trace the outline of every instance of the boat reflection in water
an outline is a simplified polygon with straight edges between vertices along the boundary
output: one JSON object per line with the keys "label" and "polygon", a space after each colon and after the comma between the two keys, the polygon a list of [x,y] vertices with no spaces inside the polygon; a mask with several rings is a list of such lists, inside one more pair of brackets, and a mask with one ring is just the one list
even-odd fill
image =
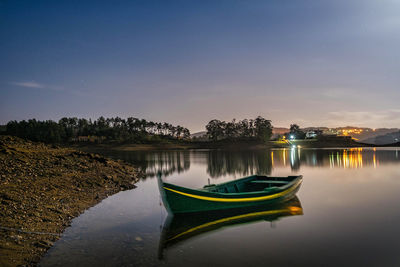
{"label": "boat reflection in water", "polygon": [[251,223],[261,221],[274,222],[283,217],[298,215],[303,215],[303,210],[299,200],[296,196],[285,202],[278,203],[267,205],[261,205],[242,208],[202,212],[186,214],[182,213],[177,214],[169,213],[164,223],[163,229],[160,237],[158,258],[163,260],[164,250],[179,243],[183,242],[194,237],[225,227],[238,226],[242,224]]}

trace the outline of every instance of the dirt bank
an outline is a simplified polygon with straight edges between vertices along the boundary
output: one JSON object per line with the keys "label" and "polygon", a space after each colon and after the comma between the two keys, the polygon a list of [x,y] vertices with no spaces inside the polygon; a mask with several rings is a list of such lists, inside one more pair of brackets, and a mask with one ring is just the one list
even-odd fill
{"label": "dirt bank", "polygon": [[99,202],[106,197],[119,191],[133,188],[141,175],[136,168],[124,162],[111,160],[98,155],[78,151],[73,149],[63,148],[25,141],[18,138],[6,136],[0,136],[0,266],[35,265],[46,251],[60,235],[69,224],[72,219],[89,207]]}

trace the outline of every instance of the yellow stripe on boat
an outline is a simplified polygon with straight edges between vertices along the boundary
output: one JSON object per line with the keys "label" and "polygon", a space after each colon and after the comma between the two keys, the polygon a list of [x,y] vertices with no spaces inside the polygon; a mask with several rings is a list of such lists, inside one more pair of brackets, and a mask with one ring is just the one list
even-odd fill
{"label": "yellow stripe on boat", "polygon": [[275,194],[264,196],[259,197],[239,198],[221,198],[202,196],[187,193],[175,190],[167,187],[162,187],[165,189],[173,192],[178,194],[193,198],[203,200],[219,202],[244,202],[259,201],[268,200],[281,197],[295,190],[297,187],[301,182],[301,180],[299,180],[296,184],[289,188],[281,192]]}

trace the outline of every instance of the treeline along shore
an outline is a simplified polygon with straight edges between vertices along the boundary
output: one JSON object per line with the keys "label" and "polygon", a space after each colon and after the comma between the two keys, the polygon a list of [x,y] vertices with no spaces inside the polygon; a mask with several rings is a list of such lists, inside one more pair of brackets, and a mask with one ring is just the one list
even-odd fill
{"label": "treeline along shore", "polygon": [[142,175],[134,166],[121,161],[116,161],[94,154],[83,152],[68,148],[28,141],[13,136],[0,136],[0,266],[28,266],[35,265],[46,251],[61,235],[63,231],[70,223],[72,219],[88,208],[99,202],[106,197],[117,192],[134,188],[135,184]]}
{"label": "treeline along shore", "polygon": [[[155,122],[132,117],[125,119],[117,117],[113,118],[108,118],[100,117],[95,120],[74,117],[70,118],[64,117],[57,122],[50,120],[42,121],[34,119],[18,121],[10,121],[5,125],[0,128],[0,133],[15,136],[26,139],[48,143],[79,143],[83,142],[98,143],[120,143],[143,144],[187,144],[192,142],[199,143],[200,139],[192,139],[188,129],[179,125],[176,126],[166,122]],[[204,143],[211,143],[223,140],[230,141],[246,141],[264,143],[270,140],[273,127],[270,120],[259,116],[254,119],[246,119],[239,121],[233,120],[230,122],[221,121],[216,119],[211,120],[205,127],[207,130],[207,138],[200,140]]]}
{"label": "treeline along shore", "polygon": [[26,139],[48,143],[66,143],[87,141],[97,143],[108,142],[153,143],[183,140],[190,138],[190,133],[188,129],[179,125],[175,126],[169,123],[163,122],[155,122],[131,117],[124,119],[118,117],[112,118],[108,118],[100,117],[96,120],[72,117],[70,118],[64,117],[57,122],[50,120],[42,121],[34,119],[18,121],[11,121],[3,126],[3,134],[11,135]]}
{"label": "treeline along shore", "polygon": [[74,117],[70,118],[64,117],[57,122],[50,120],[42,121],[34,119],[18,121],[9,121],[7,124],[0,127],[0,134],[16,136],[21,138],[53,144],[66,143],[70,144],[83,143],[102,144],[106,143],[121,144],[137,144],[166,145],[170,144],[177,145],[189,145],[210,147],[214,144],[217,146],[231,142],[234,143],[242,143],[247,142],[265,144],[271,139],[273,127],[270,120],[259,116],[254,119],[245,119],[237,122],[234,118],[231,122],[222,121],[215,119],[211,120],[205,127],[207,130],[206,138],[191,138],[190,131],[186,128],[176,124],[176,126],[166,122],[155,122],[133,117],[129,117],[125,119],[117,117],[113,118],[108,118],[100,117],[95,120]]}
{"label": "treeline along shore", "polygon": [[81,148],[99,149],[134,150],[159,149],[194,149],[199,148],[216,149],[253,149],[269,147],[283,148],[296,146],[316,148],[321,147],[343,147],[374,146],[355,141],[349,136],[326,136],[320,131],[316,131],[313,138],[308,138],[305,132],[296,124],[291,124],[287,134],[273,134],[273,126],[270,120],[259,116],[253,119],[233,120],[228,122],[215,119],[211,120],[205,127],[206,131],[203,136],[191,136],[190,131],[185,127],[164,122],[155,122],[133,117],[129,117],[125,119],[119,117],[111,118],[100,117],[95,120],[74,117],[61,119],[57,122],[49,120],[43,121],[34,119],[18,121],[11,121],[4,125],[0,126],[0,135],[9,135],[31,140],[53,144],[74,145]]}

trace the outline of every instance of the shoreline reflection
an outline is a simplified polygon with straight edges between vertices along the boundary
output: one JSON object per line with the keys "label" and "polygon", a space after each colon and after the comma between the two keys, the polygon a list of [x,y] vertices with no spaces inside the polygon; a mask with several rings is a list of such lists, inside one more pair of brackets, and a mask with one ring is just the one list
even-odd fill
{"label": "shoreline reflection", "polygon": [[314,149],[293,148],[289,149],[252,150],[242,151],[204,150],[146,151],[138,151],[133,153],[115,152],[108,155],[120,158],[133,163],[137,166],[150,178],[155,177],[158,172],[161,172],[163,176],[167,176],[188,171],[192,164],[199,165],[207,165],[206,172],[213,179],[225,176],[240,177],[256,174],[265,175],[270,175],[273,169],[282,168],[290,168],[292,172],[298,172],[303,166],[312,167],[321,167],[349,169],[356,169],[368,167],[378,168],[381,164],[396,163],[400,162],[397,149],[367,149],[359,148],[337,149]]}

